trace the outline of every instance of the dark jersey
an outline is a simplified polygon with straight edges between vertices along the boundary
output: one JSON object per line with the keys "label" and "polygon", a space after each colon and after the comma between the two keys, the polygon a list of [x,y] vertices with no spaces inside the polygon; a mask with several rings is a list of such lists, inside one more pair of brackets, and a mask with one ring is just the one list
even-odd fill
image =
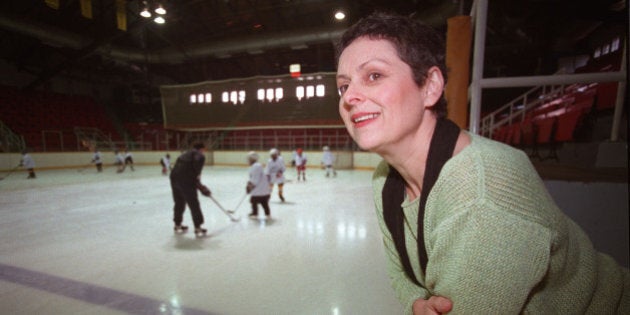
{"label": "dark jersey", "polygon": [[185,183],[196,184],[200,175],[205,162],[205,157],[202,153],[197,150],[193,149],[183,154],[177,158],[175,165],[172,170],[170,175],[170,179],[181,183]]}

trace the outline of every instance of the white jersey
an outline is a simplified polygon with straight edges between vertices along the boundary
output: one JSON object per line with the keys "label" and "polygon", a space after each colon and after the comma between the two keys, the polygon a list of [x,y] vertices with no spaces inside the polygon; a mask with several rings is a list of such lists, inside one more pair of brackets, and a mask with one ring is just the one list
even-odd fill
{"label": "white jersey", "polygon": [[258,162],[256,162],[250,166],[249,171],[249,182],[255,185],[251,192],[250,191],[251,196],[263,196],[270,195],[271,189],[269,183],[269,175],[264,172],[263,166]]}
{"label": "white jersey", "polygon": [[170,159],[168,157],[164,156],[163,158],[162,156],[162,163],[163,167],[166,167],[164,168],[170,169]]}
{"label": "white jersey", "polygon": [[331,151],[324,151],[322,157],[322,163],[327,166],[330,166],[334,164],[335,158]]}
{"label": "white jersey", "polygon": [[285,180],[284,173],[286,170],[285,164],[283,158],[280,156],[278,156],[275,161],[273,159],[269,159],[266,168],[266,173],[269,174],[271,183],[275,184],[279,184],[284,183]]}
{"label": "white jersey", "polygon": [[302,155],[296,154],[295,159],[296,166],[301,166],[306,165],[307,159],[306,154],[304,153],[300,154]]}
{"label": "white jersey", "polygon": [[29,169],[33,168],[35,167],[35,163],[31,156],[28,154],[24,154],[21,160],[21,163],[20,163],[24,168]]}
{"label": "white jersey", "polygon": [[122,154],[121,153],[117,153],[115,157],[115,164],[123,164],[124,162],[124,158]]}
{"label": "white jersey", "polygon": [[101,158],[101,153],[98,151],[97,150],[94,154],[92,162],[97,163],[95,164],[100,164],[102,163]]}

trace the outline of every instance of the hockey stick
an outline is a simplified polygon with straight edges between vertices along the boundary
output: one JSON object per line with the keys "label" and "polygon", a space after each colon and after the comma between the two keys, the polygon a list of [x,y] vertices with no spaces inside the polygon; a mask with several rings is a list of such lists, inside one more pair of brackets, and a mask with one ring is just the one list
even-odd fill
{"label": "hockey stick", "polygon": [[3,180],[8,177],[17,170],[20,166],[21,165],[19,165],[15,167],[10,171],[9,172],[7,175],[1,178],[0,179],[1,180]]}
{"label": "hockey stick", "polygon": [[246,194],[248,193],[244,194],[242,198],[234,209],[235,210],[227,210],[228,213],[232,213],[232,214],[236,212],[242,203],[245,199],[248,194]]}
{"label": "hockey stick", "polygon": [[230,219],[234,222],[236,222],[240,220],[240,217],[235,217],[229,212],[222,207],[222,206],[214,197],[210,196],[209,197]]}

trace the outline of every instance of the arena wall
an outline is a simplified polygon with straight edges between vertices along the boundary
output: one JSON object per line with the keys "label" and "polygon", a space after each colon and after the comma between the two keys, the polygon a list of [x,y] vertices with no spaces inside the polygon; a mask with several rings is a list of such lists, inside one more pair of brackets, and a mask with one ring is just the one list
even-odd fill
{"label": "arena wall", "polygon": [[[83,168],[91,166],[92,152],[75,152],[41,153],[30,153],[35,162],[37,170],[73,168]],[[340,169],[362,169],[369,170],[374,169],[380,160],[378,155],[366,152],[339,151],[334,153],[336,157],[335,168]],[[206,165],[229,166],[247,166],[246,158],[248,151],[207,151]],[[159,167],[159,161],[166,153],[170,154],[172,163],[181,154],[177,151],[133,151],[134,164]],[[9,172],[17,166],[22,158],[20,153],[0,153],[0,172]],[[322,151],[305,151],[309,161],[306,167],[317,168],[321,167]],[[114,153],[110,151],[101,151],[102,157],[105,165],[112,165],[114,161]],[[291,153],[287,152],[282,155],[288,168],[291,164]],[[265,163],[268,158],[268,152],[257,152],[261,157],[261,162]]]}

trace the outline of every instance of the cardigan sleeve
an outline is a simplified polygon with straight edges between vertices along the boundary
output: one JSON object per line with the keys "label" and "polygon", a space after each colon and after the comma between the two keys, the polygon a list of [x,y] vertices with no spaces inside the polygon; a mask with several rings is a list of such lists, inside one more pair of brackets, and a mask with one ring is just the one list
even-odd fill
{"label": "cardigan sleeve", "polygon": [[464,205],[459,209],[451,209],[452,214],[443,218],[441,222],[435,222],[427,238],[428,242],[429,261],[426,273],[426,285],[433,294],[447,297],[453,301],[452,314],[516,314],[522,312],[531,293],[544,277],[547,271],[550,257],[552,233],[539,223],[499,209],[494,204],[484,201],[469,205]]}
{"label": "cardigan sleeve", "polygon": [[[426,299],[430,296],[428,291],[425,288],[418,286],[407,277],[404,270],[390,232],[384,222],[382,201],[381,196],[381,191],[388,173],[388,167],[386,163],[381,163],[375,172],[373,178],[373,193],[375,200],[375,205],[377,217],[382,235],[387,264],[387,272],[394,290],[398,299],[403,306],[406,314],[412,314],[412,306],[414,301],[420,298]],[[413,240],[406,240],[408,242]]]}
{"label": "cardigan sleeve", "polygon": [[[381,228],[387,261],[387,272],[394,290],[399,300],[404,307],[406,314],[411,314],[413,302],[420,298],[427,299],[429,296],[429,292],[424,288],[416,285],[407,277],[402,266],[398,253],[387,227],[383,225],[383,221],[379,218],[379,223],[381,224]],[[378,215],[382,215],[381,210]]]}

